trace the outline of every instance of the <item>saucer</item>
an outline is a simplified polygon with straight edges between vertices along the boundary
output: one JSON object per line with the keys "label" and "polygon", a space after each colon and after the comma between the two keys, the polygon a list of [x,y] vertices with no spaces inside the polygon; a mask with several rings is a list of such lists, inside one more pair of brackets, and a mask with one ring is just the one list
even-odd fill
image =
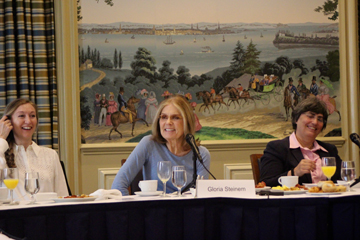
{"label": "saucer", "polygon": [[150,192],[146,192],[138,191],[133,193],[137,194],[135,195],[144,196],[157,196],[161,194],[162,194],[163,191]]}
{"label": "saucer", "polygon": [[10,203],[10,199],[0,199],[0,203],[1,202],[4,204]]}

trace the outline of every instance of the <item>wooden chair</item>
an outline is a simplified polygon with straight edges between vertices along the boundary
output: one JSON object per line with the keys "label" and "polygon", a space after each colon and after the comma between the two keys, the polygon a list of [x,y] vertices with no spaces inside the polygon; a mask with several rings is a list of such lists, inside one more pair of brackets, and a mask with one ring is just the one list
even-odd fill
{"label": "wooden chair", "polygon": [[259,166],[261,158],[264,155],[262,154],[251,154],[250,156],[252,169],[254,181],[255,181],[255,184],[258,184],[260,181],[260,170]]}
{"label": "wooden chair", "polygon": [[[143,180],[142,170],[139,171],[139,172],[133,180],[128,188],[128,190],[130,195],[134,195],[136,191],[141,191],[138,185],[139,181]],[[121,162],[121,166],[123,166],[126,161],[126,159],[122,159]]]}
{"label": "wooden chair", "polygon": [[65,169],[65,165],[63,161],[61,159],[60,161],[61,165],[65,178],[68,191],[69,195],[71,196],[72,195],[71,190],[69,186],[67,177]]}

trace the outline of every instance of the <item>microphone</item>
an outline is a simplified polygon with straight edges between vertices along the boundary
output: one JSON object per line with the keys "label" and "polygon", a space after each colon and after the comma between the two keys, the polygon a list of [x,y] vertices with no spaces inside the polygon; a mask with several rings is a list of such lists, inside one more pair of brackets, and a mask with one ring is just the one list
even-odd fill
{"label": "microphone", "polygon": [[203,160],[201,156],[194,137],[192,134],[187,134],[185,140],[186,138],[186,141],[191,147],[193,151],[196,155],[200,162],[201,163],[203,163]]}
{"label": "microphone", "polygon": [[354,143],[360,148],[360,138],[358,134],[356,133],[351,133],[350,136],[351,141]]}

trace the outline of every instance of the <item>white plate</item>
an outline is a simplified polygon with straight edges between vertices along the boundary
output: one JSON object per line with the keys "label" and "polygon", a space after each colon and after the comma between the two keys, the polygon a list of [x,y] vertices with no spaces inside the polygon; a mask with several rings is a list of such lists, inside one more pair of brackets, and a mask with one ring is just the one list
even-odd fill
{"label": "white plate", "polygon": [[304,186],[308,188],[315,187],[317,187],[318,184],[316,183],[303,183]]}
{"label": "white plate", "polygon": [[261,192],[259,191],[269,189],[272,187],[268,186],[266,186],[262,188],[255,188],[256,192]]}
{"label": "white plate", "polygon": [[5,203],[3,204],[10,203],[10,199],[0,199],[0,202]]}
{"label": "white plate", "polygon": [[319,192],[307,192],[307,194],[312,195],[338,195],[344,193],[342,192],[324,192],[326,193],[322,192],[318,193]]}
{"label": "white plate", "polygon": [[97,198],[95,197],[89,196],[91,197],[77,198],[57,198],[49,199],[55,201],[56,203],[69,202],[78,202],[93,201]]}
{"label": "white plate", "polygon": [[291,190],[287,191],[275,189],[271,189],[272,192],[284,192],[284,195],[300,194],[306,193],[308,191],[306,190]]}
{"label": "white plate", "polygon": [[144,196],[156,196],[160,195],[163,191],[149,192],[144,192],[138,191],[133,193],[137,194],[135,195]]}

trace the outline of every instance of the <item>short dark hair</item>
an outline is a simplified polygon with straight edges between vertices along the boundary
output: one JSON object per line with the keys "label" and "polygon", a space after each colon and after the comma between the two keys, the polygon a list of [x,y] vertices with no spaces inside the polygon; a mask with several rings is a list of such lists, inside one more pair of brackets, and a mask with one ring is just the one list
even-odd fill
{"label": "short dark hair", "polygon": [[292,125],[294,130],[296,130],[297,126],[297,124],[296,123],[302,114],[309,111],[313,112],[317,114],[322,114],[323,116],[323,126],[322,130],[326,129],[328,114],[326,104],[322,101],[315,97],[308,97],[302,101],[295,107],[293,112],[292,113]]}

